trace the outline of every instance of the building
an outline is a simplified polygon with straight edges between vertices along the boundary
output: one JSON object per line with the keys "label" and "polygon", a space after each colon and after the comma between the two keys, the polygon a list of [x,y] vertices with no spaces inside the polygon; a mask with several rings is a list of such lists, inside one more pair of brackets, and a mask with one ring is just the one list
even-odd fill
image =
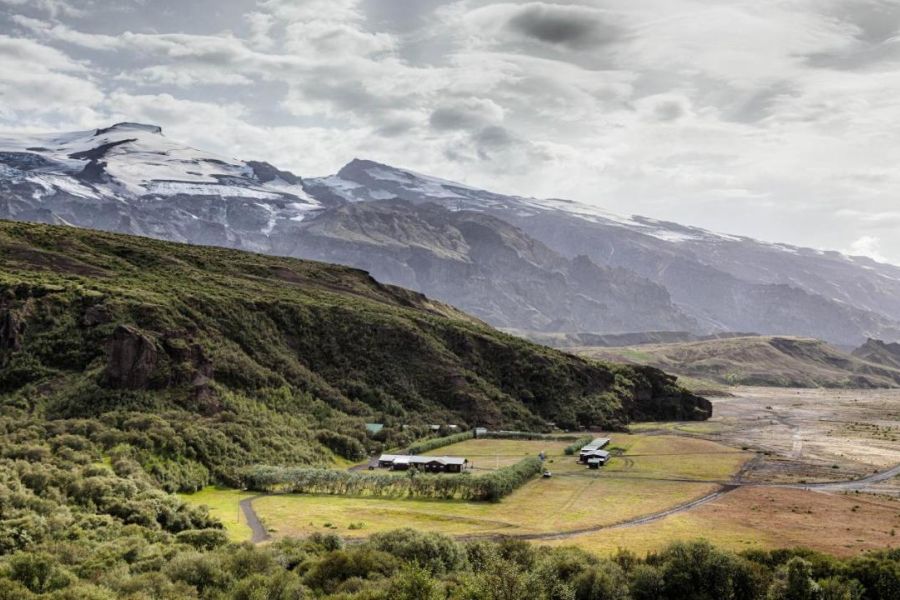
{"label": "building", "polygon": [[461,473],[466,467],[468,463],[467,459],[461,457],[443,456],[392,455],[384,454],[378,458],[378,467],[399,471],[404,471],[413,468],[429,472]]}
{"label": "building", "polygon": [[476,427],[474,430],[474,437],[477,438],[482,437],[488,433],[488,429],[484,427]]}
{"label": "building", "polygon": [[584,462],[584,456],[597,450],[601,450],[609,446],[610,438],[595,438],[590,444],[581,447],[581,450],[578,454],[578,461]]}
{"label": "building", "polygon": [[604,464],[610,454],[602,449],[609,445],[611,441],[609,438],[597,438],[580,449],[579,456],[579,461],[585,463],[586,463],[589,456],[595,456],[595,453],[600,452],[598,456],[604,458]]}
{"label": "building", "polygon": [[603,464],[599,458],[593,458],[593,457],[586,460],[587,464],[590,469],[599,469],[602,464]]}
{"label": "building", "polygon": [[380,423],[365,423],[365,427],[369,435],[374,435],[378,433],[383,429],[384,425]]}
{"label": "building", "polygon": [[587,464],[593,468],[592,462],[596,462],[600,466],[604,465],[608,461],[610,454],[606,450],[594,450],[586,454],[582,454],[580,457],[580,461]]}

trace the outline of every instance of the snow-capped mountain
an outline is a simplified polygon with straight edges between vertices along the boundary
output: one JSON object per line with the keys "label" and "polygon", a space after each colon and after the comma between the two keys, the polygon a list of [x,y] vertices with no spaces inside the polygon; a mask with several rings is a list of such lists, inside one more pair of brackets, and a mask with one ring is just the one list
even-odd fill
{"label": "snow-capped mountain", "polygon": [[32,136],[13,139],[0,137],[0,213],[10,218],[85,226],[196,243],[220,243],[219,237],[250,236],[237,244],[262,249],[266,246],[265,237],[281,222],[296,223],[325,207],[307,194],[299,178],[262,162],[245,162],[213,155],[167,139],[160,127],[134,123],[121,123],[108,128],[84,132]]}
{"label": "snow-capped mountain", "polygon": [[374,162],[356,159],[331,177],[304,179],[265,163],[223,158],[171,141],[157,126],[125,123],[94,131],[0,139],[0,218],[57,223],[342,263],[367,269],[379,280],[416,289],[458,306],[498,326],[527,330],[608,333],[659,330],[683,330],[700,333],[730,330],[813,336],[849,346],[867,338],[900,339],[900,268],[842,254],[767,243],[638,216],[622,217],[578,202],[502,195]]}

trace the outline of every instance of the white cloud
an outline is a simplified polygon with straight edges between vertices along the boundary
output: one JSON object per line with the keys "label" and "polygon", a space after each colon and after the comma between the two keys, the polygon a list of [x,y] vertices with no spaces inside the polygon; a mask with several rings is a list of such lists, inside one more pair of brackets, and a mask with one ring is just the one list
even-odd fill
{"label": "white cloud", "polygon": [[886,258],[881,253],[881,241],[878,237],[866,235],[859,238],[853,242],[847,251],[850,255],[859,256],[865,256],[880,262],[887,262]]}
{"label": "white cloud", "polygon": [[80,124],[93,113],[92,108],[102,100],[103,95],[96,85],[90,81],[86,66],[57,50],[27,39],[15,38],[0,34],[0,119],[8,123],[32,123],[39,118],[55,122],[70,122]]}

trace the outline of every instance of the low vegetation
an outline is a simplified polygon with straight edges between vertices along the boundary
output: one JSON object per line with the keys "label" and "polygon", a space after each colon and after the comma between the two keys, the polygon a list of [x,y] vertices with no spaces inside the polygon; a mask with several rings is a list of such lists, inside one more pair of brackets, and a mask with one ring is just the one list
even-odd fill
{"label": "low vegetation", "polygon": [[577,453],[586,445],[593,441],[593,436],[586,436],[580,438],[573,443],[568,446],[564,449],[564,454],[568,456],[573,455]]}
{"label": "low vegetation", "polygon": [[407,450],[409,454],[415,455],[425,453],[440,448],[461,442],[473,438],[473,432],[463,432],[455,434],[424,440],[410,445]]}
{"label": "low vegetation", "polygon": [[496,501],[509,494],[542,471],[542,462],[536,457],[528,457],[515,464],[482,475],[460,474],[424,474],[412,469],[403,473],[379,471],[341,471],[330,469],[296,468],[258,466],[244,472],[243,483],[250,490],[262,492],[279,492],[352,496],[452,499],[482,501]]}

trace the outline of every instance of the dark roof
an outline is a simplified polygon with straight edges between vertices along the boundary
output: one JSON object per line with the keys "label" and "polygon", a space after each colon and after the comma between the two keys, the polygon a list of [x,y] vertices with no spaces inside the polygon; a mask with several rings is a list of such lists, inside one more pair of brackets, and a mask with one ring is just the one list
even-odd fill
{"label": "dark roof", "polygon": [[438,463],[444,465],[464,465],[468,460],[462,457],[446,456],[428,456],[406,455],[398,455],[384,454],[379,457],[379,462],[387,462],[405,464],[421,464]]}

